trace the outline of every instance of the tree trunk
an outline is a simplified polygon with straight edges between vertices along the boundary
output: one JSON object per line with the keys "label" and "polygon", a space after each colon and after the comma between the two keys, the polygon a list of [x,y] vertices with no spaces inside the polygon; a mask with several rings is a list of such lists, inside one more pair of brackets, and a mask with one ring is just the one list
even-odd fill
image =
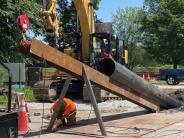
{"label": "tree trunk", "polygon": [[177,69],[177,65],[178,65],[176,61],[174,61],[173,64],[173,68],[176,69]]}

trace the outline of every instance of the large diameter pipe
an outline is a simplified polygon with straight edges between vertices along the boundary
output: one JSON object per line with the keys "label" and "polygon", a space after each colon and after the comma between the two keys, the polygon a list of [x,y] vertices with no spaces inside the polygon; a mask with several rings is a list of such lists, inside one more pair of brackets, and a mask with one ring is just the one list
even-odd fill
{"label": "large diameter pipe", "polygon": [[97,70],[110,77],[111,80],[116,83],[116,82],[119,84],[125,85],[136,92],[137,92],[137,94],[151,101],[153,101],[159,104],[160,104],[161,108],[167,109],[170,108],[176,108],[184,105],[183,103],[172,97],[162,92],[155,86],[147,82],[147,81],[140,77],[136,74],[120,64],[114,61],[113,59],[109,58],[104,58],[99,64],[97,68]]}

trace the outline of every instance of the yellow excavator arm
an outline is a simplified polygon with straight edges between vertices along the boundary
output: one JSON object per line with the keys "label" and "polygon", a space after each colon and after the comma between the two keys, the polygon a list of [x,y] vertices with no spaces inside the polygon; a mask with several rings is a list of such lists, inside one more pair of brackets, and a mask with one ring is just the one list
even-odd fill
{"label": "yellow excavator arm", "polygon": [[77,11],[77,14],[79,18],[81,28],[82,36],[82,60],[85,61],[83,62],[88,61],[89,53],[89,40],[90,36],[89,35],[90,33],[94,33],[95,31],[95,24],[93,9],[93,5],[91,1],[92,0],[73,0],[75,7]]}
{"label": "yellow excavator arm", "polygon": [[[80,23],[82,34],[82,59],[84,62],[88,61],[89,53],[89,34],[95,32],[95,23],[93,9],[93,3],[90,1],[92,0],[73,0],[77,13]],[[44,24],[45,30],[53,35],[57,37],[59,36],[59,23],[57,17],[56,8],[57,0],[44,0],[44,7],[45,7],[42,11],[42,13],[41,13]]]}
{"label": "yellow excavator arm", "polygon": [[59,23],[56,11],[56,8],[57,0],[44,0],[43,3],[43,9],[41,11],[41,16],[43,20],[44,27],[47,33],[53,36],[58,37],[59,37]]}

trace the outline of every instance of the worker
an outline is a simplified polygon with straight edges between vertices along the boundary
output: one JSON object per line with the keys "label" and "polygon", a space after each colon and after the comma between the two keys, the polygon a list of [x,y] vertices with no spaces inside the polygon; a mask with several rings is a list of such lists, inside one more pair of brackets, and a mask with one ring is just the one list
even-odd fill
{"label": "worker", "polygon": [[[56,121],[55,122],[53,126],[53,128],[56,128],[60,126],[61,125],[69,126],[70,125],[74,125],[76,122],[76,107],[75,103],[71,100],[67,98],[64,98],[61,108],[61,109],[58,116]],[[51,112],[55,111],[57,107],[59,104],[60,100],[58,98],[51,107]]]}

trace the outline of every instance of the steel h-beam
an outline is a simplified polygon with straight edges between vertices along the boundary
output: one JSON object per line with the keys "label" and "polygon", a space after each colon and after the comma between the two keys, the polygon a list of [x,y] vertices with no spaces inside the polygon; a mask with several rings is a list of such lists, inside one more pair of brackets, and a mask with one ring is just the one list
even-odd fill
{"label": "steel h-beam", "polygon": [[45,44],[41,41],[34,39],[33,38],[31,42],[23,40],[20,45],[20,50],[27,55],[28,55],[39,60],[44,59],[45,59],[47,63],[58,69],[62,70],[80,79],[83,79],[83,73],[82,75],[83,66],[84,66],[88,75],[89,79],[93,83],[99,87],[110,92],[134,103],[140,106],[150,110],[158,111],[160,108],[159,104],[155,102],[140,96],[137,92],[126,86],[120,85],[117,83],[111,82],[109,77],[90,67],[71,57],[49,46]]}

